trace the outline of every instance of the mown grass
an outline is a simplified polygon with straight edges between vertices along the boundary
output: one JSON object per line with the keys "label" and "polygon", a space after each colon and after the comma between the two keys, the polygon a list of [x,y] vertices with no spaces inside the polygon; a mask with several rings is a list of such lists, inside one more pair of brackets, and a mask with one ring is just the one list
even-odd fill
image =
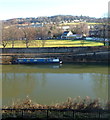
{"label": "mown grass", "polygon": [[[29,43],[29,47],[74,47],[89,46],[103,46],[103,43],[101,42],[90,41],[82,40],[31,40]],[[21,40],[16,40],[14,43],[14,48],[25,48],[26,46],[25,41]],[[12,43],[13,42],[9,41],[6,47],[7,48],[12,48]],[[3,48],[2,44],[1,46],[0,44],[0,48]]]}

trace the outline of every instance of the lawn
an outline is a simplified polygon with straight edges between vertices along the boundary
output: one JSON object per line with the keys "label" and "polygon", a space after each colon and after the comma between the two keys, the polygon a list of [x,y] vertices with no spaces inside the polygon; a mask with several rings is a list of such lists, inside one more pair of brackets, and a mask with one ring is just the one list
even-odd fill
{"label": "lawn", "polygon": [[[66,25],[76,25],[80,24],[80,22],[76,23],[71,23],[73,22],[69,23],[64,23],[60,24],[61,26]],[[103,23],[86,23],[89,25],[101,25]]]}
{"label": "lawn", "polygon": [[[84,40],[31,40],[29,43],[29,47],[74,47],[87,46],[103,46],[103,43],[99,42],[90,41]],[[14,47],[17,48],[18,47],[19,48],[23,48],[24,47],[25,48],[26,47],[25,42],[24,40],[24,42],[20,40],[16,41],[15,42]],[[8,43],[6,47],[7,48],[11,48],[12,46],[11,41],[9,42]],[[1,48],[2,48],[1,44],[0,47]],[[43,45],[44,43],[44,46]]]}

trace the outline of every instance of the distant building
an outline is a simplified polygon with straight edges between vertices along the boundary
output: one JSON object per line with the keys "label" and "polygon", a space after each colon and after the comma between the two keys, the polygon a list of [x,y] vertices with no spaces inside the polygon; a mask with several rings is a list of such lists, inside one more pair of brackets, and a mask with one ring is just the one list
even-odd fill
{"label": "distant building", "polygon": [[80,34],[74,34],[70,31],[66,31],[62,34],[61,39],[81,39],[82,37],[82,35]]}
{"label": "distant building", "polygon": [[23,28],[24,26],[24,28],[29,27],[27,28],[34,27],[32,28],[41,27],[45,26],[41,23],[37,23],[39,24],[29,24],[31,25],[25,24],[20,25],[16,26],[19,28]]}
{"label": "distant building", "polygon": [[61,35],[61,39],[67,39],[68,35],[69,36],[74,34],[70,31],[63,31],[65,32]]}

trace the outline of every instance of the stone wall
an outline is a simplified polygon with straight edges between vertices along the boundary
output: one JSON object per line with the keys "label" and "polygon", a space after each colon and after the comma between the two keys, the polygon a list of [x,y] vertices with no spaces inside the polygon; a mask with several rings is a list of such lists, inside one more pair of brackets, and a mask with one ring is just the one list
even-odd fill
{"label": "stone wall", "polygon": [[4,50],[4,48],[0,48],[0,52],[1,50],[2,49],[2,53],[79,53],[88,52],[92,52],[98,50],[96,51],[103,50],[107,50],[107,48],[105,47],[100,46],[98,47],[50,47],[36,48],[5,48]]}

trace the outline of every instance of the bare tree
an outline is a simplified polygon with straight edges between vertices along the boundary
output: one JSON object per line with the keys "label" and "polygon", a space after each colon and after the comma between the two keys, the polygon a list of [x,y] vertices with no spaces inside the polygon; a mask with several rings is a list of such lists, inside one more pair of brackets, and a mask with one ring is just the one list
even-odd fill
{"label": "bare tree", "polygon": [[21,28],[21,29],[23,33],[23,37],[25,41],[26,47],[28,48],[29,47],[29,43],[36,38],[36,33],[34,28]]}
{"label": "bare tree", "polygon": [[4,49],[6,47],[9,41],[4,40],[3,39],[1,43],[0,43],[3,47]]}
{"label": "bare tree", "polygon": [[9,37],[9,32],[7,28],[6,29],[3,23],[2,24],[2,28],[1,29],[2,33],[0,35],[0,43],[3,47],[4,49],[6,47],[9,41],[8,42],[9,38],[8,35]]}
{"label": "bare tree", "polygon": [[47,27],[43,27],[41,28],[37,28],[37,30],[36,35],[39,40],[38,42],[37,40],[37,46],[41,46],[44,47],[46,43],[46,39],[48,38],[48,28]]}
{"label": "bare tree", "polygon": [[16,26],[9,26],[11,27],[7,28],[8,32],[8,40],[11,41],[12,41],[12,48],[14,48],[15,40],[17,40],[17,30]]}
{"label": "bare tree", "polygon": [[12,48],[14,48],[14,44],[16,39],[17,39],[17,29],[14,25],[12,26],[6,26],[6,25],[2,23],[2,27],[1,32],[2,30],[2,35],[0,35],[1,37],[0,43],[3,47],[4,49],[7,45],[7,44],[11,42],[12,44]]}
{"label": "bare tree", "polygon": [[80,41],[82,46],[84,45],[85,41],[83,39]]}
{"label": "bare tree", "polygon": [[86,37],[89,33],[89,31],[87,23],[83,22],[81,22],[78,26],[78,33],[81,34],[82,34],[82,36],[86,35]]}
{"label": "bare tree", "polygon": [[[0,21],[0,45],[2,42],[2,21]],[[0,52],[1,52],[1,51],[0,50]]]}

